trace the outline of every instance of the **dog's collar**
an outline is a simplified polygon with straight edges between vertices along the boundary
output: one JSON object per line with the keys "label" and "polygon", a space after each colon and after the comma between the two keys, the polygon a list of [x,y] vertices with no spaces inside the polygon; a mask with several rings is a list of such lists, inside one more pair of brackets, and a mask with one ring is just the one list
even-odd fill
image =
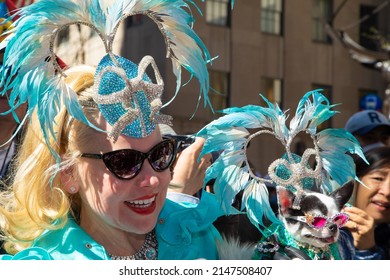
{"label": "dog's collar", "polygon": [[331,254],[330,246],[327,245],[321,248],[305,243],[295,240],[296,243],[299,249],[301,249],[307,253],[313,260],[317,260],[332,259],[333,257],[332,252]]}

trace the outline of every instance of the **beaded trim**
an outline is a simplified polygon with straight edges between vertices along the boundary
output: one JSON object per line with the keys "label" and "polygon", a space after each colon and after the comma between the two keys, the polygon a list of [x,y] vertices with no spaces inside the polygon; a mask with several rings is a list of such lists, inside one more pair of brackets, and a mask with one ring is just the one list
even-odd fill
{"label": "beaded trim", "polygon": [[[290,150],[291,141],[284,145],[288,156],[288,160],[281,158],[277,159],[270,164],[268,168],[268,174],[271,179],[267,179],[259,177],[249,168],[248,171],[252,178],[263,183],[275,183],[278,185],[287,187],[292,186],[295,190],[295,198],[292,207],[293,209],[300,210],[300,204],[303,194],[304,185],[303,184],[303,179],[308,178],[312,178],[320,182],[322,181],[322,176],[323,164],[321,159],[319,146],[315,136],[310,134],[310,132],[307,128],[306,132],[311,136],[315,148],[309,148],[305,150],[300,161],[296,163]],[[245,155],[247,152],[247,148],[251,140],[257,136],[264,133],[274,135],[283,145],[285,141],[279,137],[276,133],[270,130],[261,130],[249,136],[244,146]],[[284,179],[277,175],[276,171],[279,166],[283,166],[292,173],[288,179]],[[309,159],[314,155],[316,164],[315,168],[308,167]],[[250,166],[247,156],[245,159],[247,166]],[[294,135],[291,139],[294,139]]]}
{"label": "beaded trim", "polygon": [[[160,114],[159,112],[162,106],[161,97],[164,87],[164,83],[154,59],[150,56],[145,56],[138,65],[138,73],[136,77],[129,79],[125,71],[120,65],[116,66],[109,66],[105,65],[103,69],[99,72],[95,78],[94,92],[93,99],[98,105],[111,105],[111,106],[99,108],[106,120],[111,124],[113,128],[108,134],[108,139],[112,139],[115,143],[121,133],[133,137],[145,137],[150,134],[151,124],[156,124],[161,123],[171,125],[172,116]],[[99,94],[100,86],[104,82],[103,78],[106,73],[115,73],[125,83],[125,87],[109,94]],[[153,68],[157,84],[145,81],[143,77],[149,65]],[[146,104],[140,104],[135,93],[143,91],[147,100]],[[134,129],[124,132],[125,128],[137,120],[139,121],[139,125]],[[117,119],[118,115],[113,112],[123,109],[123,114]],[[147,112],[150,107],[150,115],[144,120],[143,115]],[[112,88],[117,87],[117,82],[113,82]],[[118,63],[116,57],[113,63]],[[115,104],[122,104],[120,106]]]}
{"label": "beaded trim", "polygon": [[331,253],[330,248],[329,246],[325,246],[321,248],[310,245],[306,243],[300,242],[296,240],[295,241],[296,243],[299,248],[302,249],[306,250],[309,254],[310,257],[315,260],[324,259],[330,259],[334,256]]}
{"label": "beaded trim", "polygon": [[[150,134],[150,126],[154,124],[164,124],[172,126],[172,116],[161,114],[160,111],[163,106],[161,99],[161,95],[164,87],[164,84],[153,57],[147,56],[141,60],[139,67],[139,72],[138,76],[132,79],[128,79],[125,72],[121,67],[112,51],[112,47],[119,25],[128,17],[138,14],[146,15],[156,23],[164,38],[167,48],[167,52],[166,57],[177,58],[171,50],[172,43],[162,23],[163,21],[158,13],[150,10],[133,12],[123,15],[109,36],[105,36],[105,34],[91,22],[82,20],[70,22],[60,26],[53,31],[50,37],[49,46],[51,62],[54,68],[61,76],[66,77],[66,75],[59,65],[54,52],[55,39],[62,30],[72,25],[82,25],[87,26],[97,33],[105,46],[105,50],[115,65],[110,67],[106,67],[97,77],[97,81],[95,81],[95,95],[92,97],[97,105],[105,104],[110,105],[121,103],[123,107],[124,112],[122,116],[118,119],[113,120],[111,115],[107,120],[107,112],[104,116],[107,121],[114,127],[108,134],[108,139],[112,139],[115,144],[121,133],[133,137],[145,137]],[[119,92],[114,92],[111,94],[102,96],[98,91],[103,75],[108,72],[112,72],[120,76],[126,85],[124,89]],[[157,84],[150,83],[143,80],[143,76],[148,65],[152,65],[157,80]],[[143,104],[139,105],[134,93],[143,90],[148,100],[149,105]],[[138,120],[139,122],[140,130],[130,131],[128,125]],[[142,116],[144,110],[144,106],[150,106],[150,115],[145,121]],[[118,107],[110,106],[103,110],[118,110]],[[103,107],[98,106],[101,111]],[[123,131],[127,128],[127,132]]]}
{"label": "beaded trim", "polygon": [[158,243],[156,237],[155,231],[153,230],[146,235],[144,243],[139,251],[132,255],[126,256],[121,256],[110,254],[109,255],[112,260],[157,260],[158,254]]}
{"label": "beaded trim", "polygon": [[271,253],[275,252],[279,250],[279,245],[272,242],[260,242],[256,245],[256,249],[260,252],[269,253],[267,252]]}

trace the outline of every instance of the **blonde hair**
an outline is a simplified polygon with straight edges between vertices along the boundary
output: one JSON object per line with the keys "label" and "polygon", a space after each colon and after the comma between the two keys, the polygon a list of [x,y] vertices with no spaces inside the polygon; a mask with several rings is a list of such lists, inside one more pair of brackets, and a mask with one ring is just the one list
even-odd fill
{"label": "blonde hair", "polygon": [[[79,211],[80,198],[76,195],[71,195],[63,190],[60,178],[60,171],[66,169],[71,171],[80,154],[78,147],[86,142],[91,130],[88,126],[71,118],[63,105],[55,120],[56,139],[50,138],[50,146],[61,156],[62,162],[58,170],[58,164],[45,142],[40,128],[40,124],[37,115],[33,114],[25,135],[16,160],[13,182],[5,192],[1,193],[0,200],[0,228],[3,233],[2,237],[5,241],[5,249],[12,254],[30,246],[35,239],[41,235],[44,230],[60,228],[66,223],[68,215],[74,211]],[[88,66],[76,66],[66,71],[65,81],[79,96],[79,100],[91,100],[95,69]],[[88,119],[97,118],[98,110],[94,108],[84,108],[84,112]]]}

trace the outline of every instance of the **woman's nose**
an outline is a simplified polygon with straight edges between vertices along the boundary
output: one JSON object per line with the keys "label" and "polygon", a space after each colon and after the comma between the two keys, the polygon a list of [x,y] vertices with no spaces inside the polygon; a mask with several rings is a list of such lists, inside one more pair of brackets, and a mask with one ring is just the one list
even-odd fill
{"label": "woman's nose", "polygon": [[378,193],[379,193],[390,199],[390,176],[387,176],[386,180],[384,181],[383,182],[379,187]]}
{"label": "woman's nose", "polygon": [[145,187],[153,187],[158,186],[159,183],[158,172],[157,172],[153,169],[151,165],[147,159],[145,159],[141,170],[139,174],[138,175],[140,182],[140,186]]}

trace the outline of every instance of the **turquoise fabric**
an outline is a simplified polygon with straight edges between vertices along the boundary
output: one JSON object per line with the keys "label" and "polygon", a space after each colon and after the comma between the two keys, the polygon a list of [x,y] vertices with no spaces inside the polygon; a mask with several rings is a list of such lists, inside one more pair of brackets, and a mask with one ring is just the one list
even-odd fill
{"label": "turquoise fabric", "polygon": [[[221,240],[221,236],[212,224],[215,219],[222,214],[212,194],[204,192],[201,200],[198,205],[194,205],[186,203],[177,203],[167,199],[165,204],[159,216],[158,222],[156,226],[156,233],[158,241],[158,258],[162,260],[193,259],[218,259],[218,255],[216,245],[216,240]],[[1,255],[0,260],[21,260],[25,259],[50,260],[111,260],[103,246],[97,243],[76,223],[74,219],[69,218],[68,222],[62,229],[44,232],[38,239],[36,239],[31,247],[24,250],[13,256],[9,255]]]}

